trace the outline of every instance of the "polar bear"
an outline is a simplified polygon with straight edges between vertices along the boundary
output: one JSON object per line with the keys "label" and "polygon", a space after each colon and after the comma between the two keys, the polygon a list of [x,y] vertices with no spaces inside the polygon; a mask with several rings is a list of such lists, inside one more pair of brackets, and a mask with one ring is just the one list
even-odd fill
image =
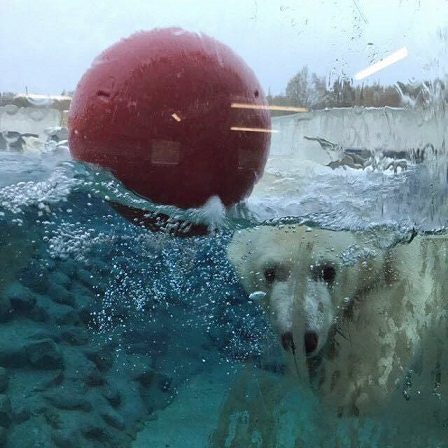
{"label": "polar bear", "polygon": [[446,298],[448,294],[448,236],[411,236],[403,242],[387,244],[373,232],[332,231],[297,225],[286,225],[281,227],[264,226],[238,231],[233,237],[228,247],[228,256],[239,275],[244,288],[252,297],[261,301],[295,372],[300,376],[300,380],[310,385],[326,403],[332,403],[339,415],[366,415],[381,409],[394,393],[407,398],[413,393],[412,387],[428,387],[431,394],[441,387],[445,367],[443,363],[444,341],[448,341],[446,321]]}

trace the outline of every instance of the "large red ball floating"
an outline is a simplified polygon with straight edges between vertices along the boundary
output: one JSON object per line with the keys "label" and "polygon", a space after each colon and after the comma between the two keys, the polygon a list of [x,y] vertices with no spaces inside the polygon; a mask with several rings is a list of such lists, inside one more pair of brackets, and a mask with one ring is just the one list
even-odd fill
{"label": "large red ball floating", "polygon": [[178,28],[167,28],[138,33],[113,45],[98,56],[79,82],[71,104],[69,120],[69,142],[72,155],[77,160],[93,163],[110,170],[128,189],[156,203],[175,205],[182,208],[201,206],[213,195],[219,196],[225,205],[234,204],[250,194],[256,181],[262,174],[267,158],[270,140],[270,117],[265,96],[253,71],[229,47],[206,35],[188,32]]}

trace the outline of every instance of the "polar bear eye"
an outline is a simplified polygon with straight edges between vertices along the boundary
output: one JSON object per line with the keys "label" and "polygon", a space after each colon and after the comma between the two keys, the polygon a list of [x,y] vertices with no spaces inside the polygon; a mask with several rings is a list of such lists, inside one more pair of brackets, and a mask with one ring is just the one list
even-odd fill
{"label": "polar bear eye", "polygon": [[324,265],[322,269],[322,278],[325,282],[330,283],[332,283],[334,280],[336,276],[336,270],[333,266],[329,265]]}
{"label": "polar bear eye", "polygon": [[288,280],[290,274],[290,270],[285,266],[280,265],[277,265],[273,266],[269,266],[264,269],[263,274],[266,281],[270,284],[271,284],[276,281],[284,281]]}
{"label": "polar bear eye", "polygon": [[336,275],[336,270],[334,266],[328,263],[324,263],[326,264],[320,264],[313,267],[313,269],[314,275],[317,280],[322,280],[329,284],[333,283],[335,279]]}

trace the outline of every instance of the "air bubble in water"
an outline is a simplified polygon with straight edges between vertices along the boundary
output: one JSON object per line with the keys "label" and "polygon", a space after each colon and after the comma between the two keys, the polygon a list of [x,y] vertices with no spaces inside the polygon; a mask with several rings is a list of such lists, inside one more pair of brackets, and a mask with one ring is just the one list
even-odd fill
{"label": "air bubble in water", "polygon": [[264,299],[266,296],[267,295],[266,292],[260,291],[254,291],[256,292],[252,292],[249,296],[249,299],[253,301],[258,301]]}

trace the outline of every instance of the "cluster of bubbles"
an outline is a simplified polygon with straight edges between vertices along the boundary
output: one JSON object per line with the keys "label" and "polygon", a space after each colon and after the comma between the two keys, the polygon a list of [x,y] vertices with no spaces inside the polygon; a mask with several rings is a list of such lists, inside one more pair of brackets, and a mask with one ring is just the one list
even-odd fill
{"label": "cluster of bubbles", "polygon": [[[93,228],[80,228],[77,223],[69,222],[63,220],[60,225],[54,229],[51,236],[44,236],[43,241],[48,244],[48,252],[51,257],[57,259],[65,260],[72,258],[77,261],[88,262],[90,249],[95,246],[104,244],[106,245],[111,242],[111,236],[103,232],[99,232]],[[44,232],[49,235],[49,229]]]}
{"label": "cluster of bubbles", "polygon": [[38,216],[49,213],[52,204],[56,204],[62,201],[66,201],[68,196],[73,189],[81,183],[81,180],[67,175],[67,167],[61,166],[51,173],[47,180],[35,182],[36,181],[21,182],[5,186],[0,189],[0,207],[4,210],[16,214],[23,213],[26,208],[30,206],[36,206],[39,210]]}
{"label": "cluster of bubbles", "polygon": [[103,209],[85,192],[72,193],[69,197],[70,209],[65,205],[54,209],[52,220],[43,221],[43,241],[51,258],[64,261],[73,260],[96,280],[96,303],[92,315],[92,326],[99,335],[116,342],[121,349],[136,350],[145,355],[165,350],[168,343],[192,347],[198,344],[197,338],[210,350],[230,359],[259,358],[269,340],[266,321],[258,304],[248,301],[226,256],[225,250],[231,233],[221,232],[212,236],[188,238],[175,238],[163,232],[154,233],[130,224],[117,215],[111,215],[106,204]]}

